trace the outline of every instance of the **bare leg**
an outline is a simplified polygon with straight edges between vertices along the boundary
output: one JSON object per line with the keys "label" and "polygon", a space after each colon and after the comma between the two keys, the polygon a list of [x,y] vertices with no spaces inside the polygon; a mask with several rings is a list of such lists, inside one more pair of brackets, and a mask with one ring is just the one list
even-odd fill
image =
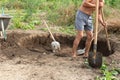
{"label": "bare leg", "polygon": [[76,51],[78,47],[79,43],[81,40],[83,36],[83,31],[77,31],[77,34],[73,43],[72,56],[74,57],[78,56],[76,54]]}
{"label": "bare leg", "polygon": [[85,46],[85,50],[84,57],[88,57],[88,53],[90,49],[91,44],[93,36],[93,32],[91,31],[86,31],[87,37],[87,38]]}

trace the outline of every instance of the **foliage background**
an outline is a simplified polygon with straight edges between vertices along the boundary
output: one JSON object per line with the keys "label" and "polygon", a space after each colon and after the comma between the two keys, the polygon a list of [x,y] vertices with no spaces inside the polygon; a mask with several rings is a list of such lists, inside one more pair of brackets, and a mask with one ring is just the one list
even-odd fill
{"label": "foliage background", "polygon": [[[74,22],[76,11],[77,11],[79,7],[82,2],[82,0],[0,0],[0,8],[4,7],[4,12],[7,14],[9,14],[13,16],[12,22],[13,24],[11,28],[13,29],[18,28],[27,30],[25,29],[34,29],[37,27],[34,27],[40,25],[43,19],[47,20],[49,23],[50,24],[58,26],[69,26],[73,27],[74,26]],[[107,16],[108,18],[112,11],[110,10],[113,9],[119,10],[120,8],[120,4],[119,6],[120,0],[105,0],[105,10],[104,10],[106,18]],[[0,9],[1,13],[3,12]]]}

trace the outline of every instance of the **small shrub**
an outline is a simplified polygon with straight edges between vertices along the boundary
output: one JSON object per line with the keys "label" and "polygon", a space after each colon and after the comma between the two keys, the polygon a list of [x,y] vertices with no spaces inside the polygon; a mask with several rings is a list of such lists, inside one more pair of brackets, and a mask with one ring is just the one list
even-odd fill
{"label": "small shrub", "polygon": [[21,29],[27,30],[31,30],[35,29],[35,25],[32,23],[28,24],[25,24],[24,27],[23,25]]}

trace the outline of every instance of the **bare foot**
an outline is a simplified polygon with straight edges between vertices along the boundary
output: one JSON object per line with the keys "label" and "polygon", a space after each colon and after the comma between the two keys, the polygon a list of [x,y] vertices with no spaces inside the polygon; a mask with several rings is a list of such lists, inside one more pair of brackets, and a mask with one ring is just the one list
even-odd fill
{"label": "bare foot", "polygon": [[70,60],[73,61],[77,61],[78,59],[77,55],[76,54],[72,54],[72,56]]}
{"label": "bare foot", "polygon": [[74,58],[78,57],[77,56],[76,53],[73,53],[72,56]]}
{"label": "bare foot", "polygon": [[84,53],[83,58],[88,58],[88,53]]}

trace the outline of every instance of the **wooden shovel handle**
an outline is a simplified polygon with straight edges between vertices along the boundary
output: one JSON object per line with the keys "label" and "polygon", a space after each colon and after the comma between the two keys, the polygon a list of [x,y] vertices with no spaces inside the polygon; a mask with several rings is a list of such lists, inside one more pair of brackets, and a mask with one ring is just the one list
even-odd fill
{"label": "wooden shovel handle", "polygon": [[55,41],[56,41],[54,37],[47,24],[45,20],[43,21],[49,32],[54,42]]}
{"label": "wooden shovel handle", "polygon": [[99,0],[96,0],[96,8],[95,21],[94,34],[94,48],[93,46],[94,50],[94,55],[96,55],[97,49],[97,39],[98,27],[98,20],[99,8]]}

